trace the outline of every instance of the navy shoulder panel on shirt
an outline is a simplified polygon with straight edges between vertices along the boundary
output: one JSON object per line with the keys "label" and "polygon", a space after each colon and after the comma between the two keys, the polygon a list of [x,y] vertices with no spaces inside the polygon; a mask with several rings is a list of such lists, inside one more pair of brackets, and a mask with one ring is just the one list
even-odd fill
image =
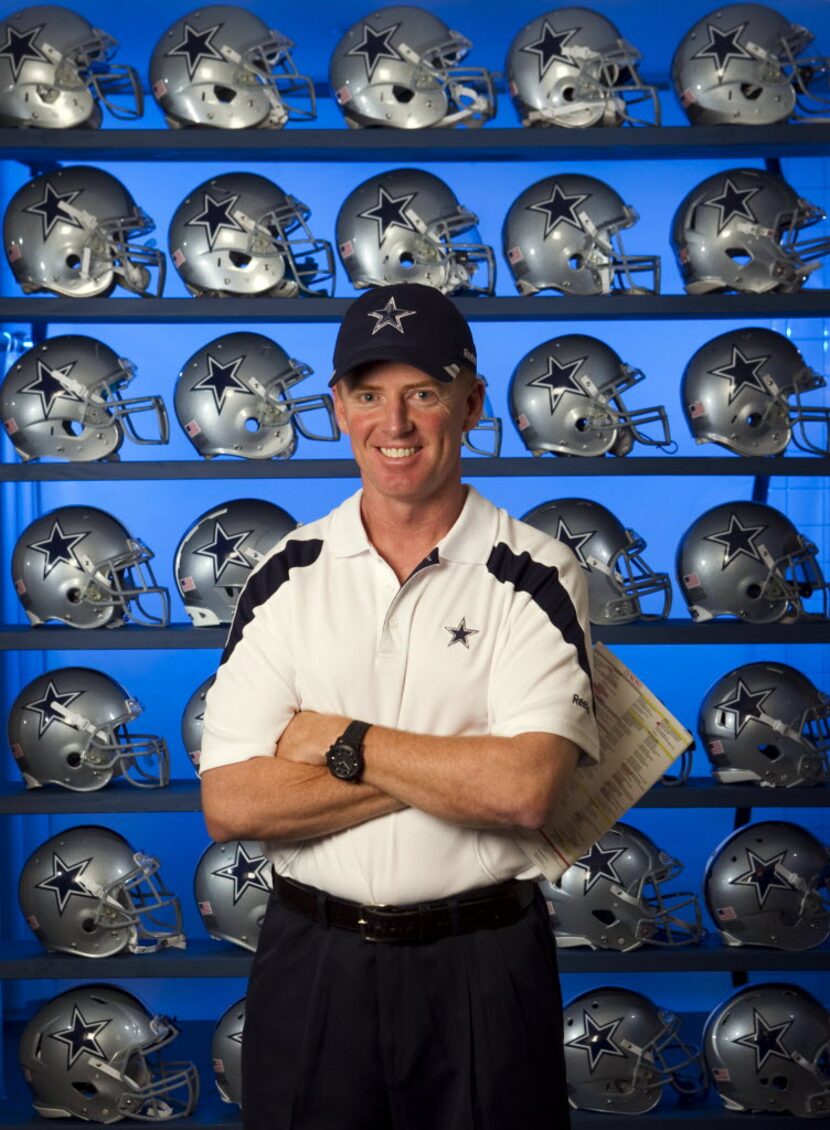
{"label": "navy shoulder panel on shirt", "polygon": [[560,631],[563,638],[575,648],[580,666],[591,682],[591,669],[584,631],[579,622],[571,596],[561,581],[557,567],[536,562],[527,551],[516,554],[508,545],[502,542],[493,547],[486,564],[488,571],[500,582],[511,582],[517,591],[526,592]]}
{"label": "navy shoulder panel on shirt", "polygon": [[242,636],[245,626],[252,620],[257,607],[265,603],[288,580],[291,569],[307,567],[315,563],[321,552],[324,542],[319,539],[297,540],[288,541],[282,549],[267,560],[264,566],[253,575],[246,585],[238,601],[228,638],[220,660],[220,666],[229,658]]}

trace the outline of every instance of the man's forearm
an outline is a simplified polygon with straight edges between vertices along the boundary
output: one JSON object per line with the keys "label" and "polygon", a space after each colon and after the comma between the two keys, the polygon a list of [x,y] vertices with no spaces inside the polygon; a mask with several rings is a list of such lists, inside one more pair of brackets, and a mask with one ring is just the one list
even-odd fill
{"label": "man's forearm", "polygon": [[206,771],[202,778],[202,804],[209,835],[216,841],[239,839],[268,839],[289,842],[331,834],[405,807],[404,803],[368,783],[348,783],[336,780],[326,767],[296,763],[275,757],[255,757],[247,761]]}

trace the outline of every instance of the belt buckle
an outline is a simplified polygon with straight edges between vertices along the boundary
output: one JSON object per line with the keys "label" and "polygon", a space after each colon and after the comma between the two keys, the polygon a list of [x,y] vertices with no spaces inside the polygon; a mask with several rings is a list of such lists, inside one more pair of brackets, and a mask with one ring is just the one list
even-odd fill
{"label": "belt buckle", "polygon": [[357,922],[362,940],[368,942],[377,943],[384,939],[375,935],[371,932],[372,928],[372,924],[366,916],[367,914],[375,909],[362,903],[359,908],[359,915]]}

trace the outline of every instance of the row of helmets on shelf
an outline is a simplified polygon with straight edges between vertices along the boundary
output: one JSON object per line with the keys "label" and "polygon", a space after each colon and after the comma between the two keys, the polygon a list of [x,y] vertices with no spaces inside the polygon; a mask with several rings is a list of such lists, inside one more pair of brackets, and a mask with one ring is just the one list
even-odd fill
{"label": "row of helmets on shelf", "polygon": [[[710,1084],[728,1111],[780,1112],[802,1117],[826,1117],[830,1107],[830,1080],[825,1061],[830,1032],[830,1015],[818,999],[802,987],[762,981],[742,988],[720,1001],[710,1013],[698,1037],[679,1016],[640,991],[613,985],[593,987],[568,1001],[563,1010],[565,1063],[569,1104],[575,1109],[634,1115],[654,1110],[666,1094],[681,1102],[704,1099]],[[199,1098],[199,1071],[193,1062],[166,1063],[155,1056],[180,1034],[174,1019],[152,1014],[139,998],[117,985],[89,984],[68,989],[43,1004],[27,1023],[19,1045],[19,1060],[37,1112],[109,1124],[117,1111],[121,1117],[175,1119],[194,1112]],[[217,1020],[209,1040],[215,1085],[223,1101],[242,1106],[241,1067],[246,1005],[244,997],[233,1002]]]}
{"label": "row of helmets on shelf", "polygon": [[[109,172],[92,166],[69,166],[37,175],[16,191],[4,212],[4,247],[15,280],[26,294],[42,292],[77,298],[108,296],[117,285],[143,296],[163,294],[168,260],[153,242],[138,242],[156,227],[123,183]],[[309,206],[261,174],[241,171],[218,174],[194,187],[174,209],[167,234],[170,258],[190,294],[199,297],[330,297],[335,291],[335,256],[331,242],[311,231]],[[758,168],[735,168],[706,177],[689,190],[676,209],[669,234],[685,289],[690,294],[727,292],[765,294],[799,292],[830,250],[830,237],[805,238],[802,231],[824,220],[823,208],[805,199],[780,175]],[[368,178],[350,192],[339,209],[334,229],[342,267],[355,288],[403,282],[422,282],[448,294],[489,296],[495,293],[496,252],[478,233],[478,215],[460,203],[452,189],[435,173],[413,168],[396,168]],[[547,291],[579,296],[660,293],[661,260],[658,254],[627,254],[622,236],[640,217],[610,184],[581,172],[564,172],[537,180],[514,197],[502,223],[502,251],[517,291],[526,298]]]}
{"label": "row of helmets on shelf", "polygon": [[[54,336],[30,348],[11,367],[0,385],[0,419],[17,454],[25,461],[50,458],[81,462],[117,459],[125,437],[138,444],[165,445],[169,440],[168,414],[162,396],[125,397],[123,393],[136,374],[136,366],[99,340],[83,334]],[[175,382],[174,403],[177,422],[199,455],[208,460],[225,454],[254,460],[291,457],[297,450],[298,434],[310,440],[337,441],[341,435],[330,394],[297,395],[297,385],[312,374],[310,366],[289,356],[278,343],[259,333],[240,331],[223,335],[205,344],[183,363]],[[783,454],[789,445],[820,456],[830,456],[830,407],[803,400],[804,395],[826,387],[826,378],[806,364],[798,347],[782,333],[761,327],[746,327],[717,335],[696,350],[683,369],[679,392],[684,419],[697,444],[712,442],[740,456]],[[533,347],[517,363],[508,381],[507,400],[509,415],[524,446],[534,455],[625,456],[638,444],[670,453],[676,450],[664,405],[629,409],[622,397],[645,379],[645,373],[624,361],[608,344],[588,334],[560,334]],[[481,421],[463,437],[465,446],[478,455],[499,456],[503,426],[488,394]],[[154,428],[138,430],[137,419],[151,412]]]}
{"label": "row of helmets on shelf", "polygon": [[[288,121],[309,121],[317,117],[314,80],[299,71],[292,54],[295,43],[237,5],[211,5],[179,17],[158,39],[149,62],[149,87],[170,128],[281,129]],[[424,8],[405,5],[381,7],[348,27],[329,60],[329,87],[349,127],[419,128],[485,125],[496,113],[496,73],[464,62],[473,43]],[[759,4],[732,4],[709,13],[685,32],[674,53],[670,74],[676,96],[692,125],[743,124],[765,125],[805,119],[828,112],[830,59],[812,53],[813,34],[775,9]],[[505,64],[505,80],[520,122],[529,127],[660,125],[662,112],[657,88],[640,77],[641,54],[602,13],[582,7],[559,7],[539,15],[512,36]],[[119,120],[143,116],[143,83],[134,67],[110,62],[118,46],[116,40],[67,8],[36,6],[12,13],[0,25],[0,125],[42,128],[98,128],[106,108]],[[513,29],[503,20],[499,40],[503,43]]]}
{"label": "row of helmets on shelf", "polygon": [[[49,670],[35,677],[19,691],[10,709],[7,725],[9,747],[27,789],[55,786],[78,792],[93,792],[120,781],[142,788],[165,788],[170,782],[170,750],[163,735],[132,730],[143,712],[142,704],[109,674],[87,667],[66,666]],[[696,727],[716,783],[783,788],[830,784],[830,698],[796,667],[776,661],[752,661],[725,672],[711,684],[700,705]],[[181,711],[181,743],[195,770],[199,767],[207,695],[216,675],[210,675],[194,690]],[[666,784],[683,785],[692,766],[690,756],[682,758],[676,778],[666,778]]]}
{"label": "row of helmets on shelf", "polygon": [[[157,582],[151,564],[153,552],[109,512],[90,505],[59,505],[34,519],[19,535],[11,557],[12,583],[31,626],[57,621],[77,629],[118,628],[131,623],[164,629],[170,622],[169,590]],[[781,511],[765,503],[737,499],[714,506],[692,521],[678,543],[674,568],[689,615],[698,623],[725,616],[756,624],[789,623],[827,618],[830,582],[824,578],[815,544]],[[526,513],[523,520],[565,544],[576,556],[587,579],[590,622],[602,626],[664,619],[672,607],[672,581],[668,572],[656,572],[643,557],[646,541],[604,505],[586,498],[560,498],[541,503]],[[241,590],[255,569],[290,536],[303,540],[303,529],[280,505],[264,500],[236,498],[210,508],[190,525],[178,544],[172,564],[176,585],[187,614],[196,628],[230,625]]]}
{"label": "row of helmets on shelf", "polygon": [[[180,900],[163,882],[158,858],[135,850],[123,834],[97,825],[76,825],[54,835],[35,848],[21,870],[18,885],[19,908],[33,934],[47,950],[94,958],[126,954],[151,954],[167,948],[186,948]],[[665,949],[701,944],[707,935],[697,893],[670,887],[685,869],[682,862],[657,846],[650,836],[627,822],[617,822],[554,881],[540,880],[558,948],[580,947],[625,953],[649,946]],[[809,830],[785,820],[763,820],[740,826],[712,850],[704,869],[702,892],[721,942],[729,947],[762,946],[782,951],[807,951],[823,944],[830,934],[830,848]],[[193,892],[202,923],[210,936],[254,953],[272,886],[271,864],[258,840],[232,840],[207,846],[194,868]]]}

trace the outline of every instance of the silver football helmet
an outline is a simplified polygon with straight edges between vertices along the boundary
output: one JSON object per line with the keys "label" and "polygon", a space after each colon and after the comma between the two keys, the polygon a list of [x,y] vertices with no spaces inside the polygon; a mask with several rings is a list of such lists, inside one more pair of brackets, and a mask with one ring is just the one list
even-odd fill
{"label": "silver football helmet", "polygon": [[261,174],[238,172],[219,175],[197,186],[176,209],[170,225],[168,238],[171,258],[187,288],[193,296],[230,296],[263,297],[332,296],[334,289],[334,256],[330,242],[316,238],[307,225],[310,209]]}
{"label": "silver football helmet", "polygon": [[101,123],[103,105],[118,119],[139,118],[143,111],[143,97],[140,77],[132,67],[109,62],[119,46],[117,41],[75,12],[58,5],[35,5],[15,12],[0,21],[0,127],[69,128],[97,128]]}
{"label": "silver football helmet", "polygon": [[757,945],[791,951],[809,950],[821,944],[830,936],[830,849],[804,828],[786,821],[768,820],[742,826],[726,838],[714,851],[707,862],[704,879],[704,893],[707,906],[724,942],[729,946]]}
{"label": "silver football helmet", "polygon": [[[124,398],[122,391],[135,377],[135,365],[93,337],[72,334],[51,338],[28,350],[10,369],[0,387],[0,416],[14,448],[24,461],[46,457],[62,458],[82,462],[104,459],[116,460],[125,436],[137,444],[165,444],[169,437],[168,418],[160,396]],[[155,434],[146,437],[139,434],[133,417],[142,412],[154,413]]]}
{"label": "silver football helmet", "polygon": [[[109,295],[117,285],[142,296],[163,294],[166,265],[165,255],[150,243],[140,245],[135,239],[153,232],[155,223],[137,205],[126,187],[113,175],[101,169],[75,165],[40,174],[15,192],[6,210],[4,222],[4,248],[15,279],[26,294],[46,291],[62,296],[84,298]],[[151,268],[157,271],[156,284],[153,288]]]}
{"label": "silver football helmet", "polygon": [[670,1086],[684,1099],[701,1098],[707,1087],[701,1055],[697,1048],[685,1043],[679,1034],[680,1020],[675,1014],[656,1005],[645,995],[626,988],[603,986],[584,993],[571,1000],[564,1009],[564,1049],[570,1106],[580,1109],[621,1114],[643,1114],[658,1105],[665,1087]]}
{"label": "silver football helmet", "polygon": [[[508,51],[506,69],[508,87],[522,126],[580,128],[592,126],[660,125],[660,105],[656,87],[643,84],[637,68],[642,55],[622,37],[613,23],[597,12],[581,7],[566,7],[549,11],[530,22],[517,33]],[[648,102],[641,117],[630,109]]]}
{"label": "silver football helmet", "polygon": [[733,290],[742,293],[795,292],[801,289],[811,274],[821,266],[821,258],[830,252],[830,238],[801,239],[800,231],[825,219],[823,209],[800,197],[783,178],[761,169],[733,169],[709,176],[689,192],[677,208],[672,223],[671,240],[687,294],[701,294]]}
{"label": "silver football helmet", "polygon": [[28,789],[51,784],[82,792],[98,790],[118,778],[142,788],[165,787],[169,780],[169,753],[164,739],[158,735],[132,733],[128,727],[140,717],[143,707],[114,679],[100,671],[79,667],[64,667],[38,676],[23,688],[12,706],[8,721],[8,734],[11,750]]}
{"label": "silver football helmet", "polygon": [[791,440],[799,449],[827,457],[830,453],[830,407],[802,403],[802,394],[826,387],[825,378],[807,365],[798,348],[784,334],[762,327],[748,327],[719,335],[699,348],[686,365],[682,380],[682,401],[688,425],[697,443],[714,442],[740,455],[781,455]]}
{"label": "silver football helmet", "polygon": [[[121,522],[105,511],[93,507],[68,505],[59,507],[34,520],[19,536],[12,557],[12,581],[27,617],[34,626],[54,619],[78,628],[118,627],[128,621],[148,626],[165,627],[169,622],[169,595],[167,589],[157,585],[150,563],[153,553],[142,543],[131,536]],[[148,597],[153,597],[149,608],[145,603]]]}
{"label": "silver football helmet", "polygon": [[181,720],[181,735],[184,748],[194,768],[198,774],[206,704],[206,696],[215,679],[216,675],[211,675],[198,686],[186,703]]}
{"label": "silver football helmet", "polygon": [[356,187],[341,205],[336,222],[336,240],[342,262],[353,285],[359,289],[398,283],[420,283],[436,287],[444,294],[465,293],[493,294],[495,285],[495,258],[493,248],[481,242],[477,227],[479,217],[462,206],[449,186],[434,174],[423,170],[401,168],[373,176]]}
{"label": "silver football helmet", "polygon": [[[629,454],[635,442],[674,451],[665,407],[657,406],[630,411],[623,402],[622,395],[646,378],[642,371],[625,364],[614,350],[598,339],[584,334],[566,334],[541,343],[519,361],[510,379],[508,394],[511,417],[525,446],[534,454],[551,452],[562,455],[601,456],[608,453],[619,456]],[[640,429],[649,424],[657,424],[659,431],[653,437]]]}
{"label": "silver football helmet", "polygon": [[814,38],[811,32],[766,5],[741,3],[724,6],[712,12],[693,25],[677,47],[672,64],[672,85],[692,125],[746,124],[769,125],[796,119],[826,117],[830,109],[830,58],[802,55]]}
{"label": "silver football helmet", "polygon": [[196,627],[230,625],[239,595],[252,571],[278,542],[297,527],[296,521],[277,504],[253,499],[237,499],[212,508],[200,516],[179,542],[175,556],[174,571],[177,586],[187,613]]}
{"label": "silver football helmet", "polygon": [[685,532],[678,547],[676,565],[680,587],[692,618],[700,622],[728,614],[750,623],[793,622],[797,620],[828,616],[828,585],[817,561],[817,547],[799,532],[787,516],[769,505],[750,501],[736,501],[715,506],[696,519]]}
{"label": "silver football helmet", "polygon": [[383,7],[353,25],[338,43],[330,60],[329,75],[331,89],[348,125],[355,128],[384,126],[410,129],[427,127],[480,126],[495,115],[496,101],[492,77],[486,69],[460,65],[473,44],[466,38],[448,27],[440,18],[421,8],[407,5]]}
{"label": "silver football helmet", "polygon": [[158,1123],[186,1117],[194,1111],[200,1090],[196,1065],[185,1061],[171,1062],[158,1058],[158,1053],[172,1043],[180,1033],[174,1022],[164,1016],[151,1014],[139,998],[119,987],[102,983],[71,988],[45,1003],[25,1026],[18,1051],[23,1075],[31,1089],[34,1109],[43,1118],[70,1117],[106,1124],[126,1119]]}
{"label": "silver football helmet", "polygon": [[194,895],[206,929],[213,938],[230,942],[252,952],[256,950],[261,927],[272,886],[271,863],[263,854],[261,842],[246,840],[211,844],[203,853],[198,862],[194,878]]}
{"label": "silver football helmet", "polygon": [[830,1014],[806,989],[791,984],[763,983],[745,986],[715,1008],[706,1022],[703,1041],[705,1060],[712,1083],[724,1106],[730,1111],[781,1112],[801,1117],[826,1119],[830,1113]]}
{"label": "silver football helmet", "polygon": [[681,874],[684,864],[663,851],[644,833],[626,823],[618,822],[553,883],[543,879],[540,885],[547,903],[557,946],[566,948],[584,944],[592,948],[627,952],[645,944],[672,947],[698,942],[705,935],[697,895],[691,892],[665,891],[663,887]]}
{"label": "silver football helmet", "polygon": [[211,1054],[216,1086],[222,1100],[227,1103],[234,1103],[241,1108],[241,1057],[243,1030],[245,1019],[246,998],[244,997],[230,1005],[215,1026],[211,1043]]}
{"label": "silver football helmet", "polygon": [[192,11],[175,22],[158,40],[150,60],[150,86],[170,128],[209,127],[228,129],[260,128],[280,129],[290,120],[310,120],[316,117],[316,96],[312,79],[298,72],[291,53],[294,43],[279,32],[269,28],[261,18],[238,5],[211,5]]}
{"label": "silver football helmet", "polygon": [[[640,536],[626,527],[603,505],[585,499],[557,499],[539,505],[525,514],[522,520],[562,542],[576,555],[588,581],[589,615],[591,624],[628,623],[638,619],[647,620],[666,618],[671,606],[671,581],[667,573],[655,573],[640,555],[647,545]],[[645,611],[643,599],[656,594],[660,598],[655,611]]]}
{"label": "silver football helmet", "polygon": [[[330,394],[295,396],[293,390],[298,383],[312,374],[312,368],[290,357],[279,344],[259,333],[235,332],[219,337],[197,351],[181,368],[175,390],[175,410],[179,423],[200,455],[207,459],[224,454],[253,459],[288,458],[295,453],[298,433],[311,440],[336,441],[340,436]],[[306,421],[308,414],[321,411],[326,415],[319,424],[326,427],[322,433],[312,431]]]}
{"label": "silver football helmet", "polygon": [[18,893],[21,910],[30,928],[47,950],[102,958],[125,952],[147,954],[165,947],[185,948],[179,899],[166,888],[159,873],[159,860],[135,850],[121,834],[101,826],[78,826],[52,836],[34,851],[21,870]]}
{"label": "silver football helmet", "polygon": [[579,173],[546,177],[527,188],[513,202],[504,221],[502,232],[503,250],[519,293],[528,296],[548,289],[579,296],[614,293],[658,293],[660,286],[660,257],[655,255],[628,256],[623,245],[621,232],[637,223],[638,215],[613,188],[596,178]]}
{"label": "silver football helmet", "polygon": [[755,662],[742,665],[720,677],[708,690],[699,710],[698,729],[716,780],[725,783],[749,782],[762,785],[787,787],[812,785],[830,780],[828,753],[830,749],[830,697],[819,691],[807,677],[795,668],[783,663]]}

